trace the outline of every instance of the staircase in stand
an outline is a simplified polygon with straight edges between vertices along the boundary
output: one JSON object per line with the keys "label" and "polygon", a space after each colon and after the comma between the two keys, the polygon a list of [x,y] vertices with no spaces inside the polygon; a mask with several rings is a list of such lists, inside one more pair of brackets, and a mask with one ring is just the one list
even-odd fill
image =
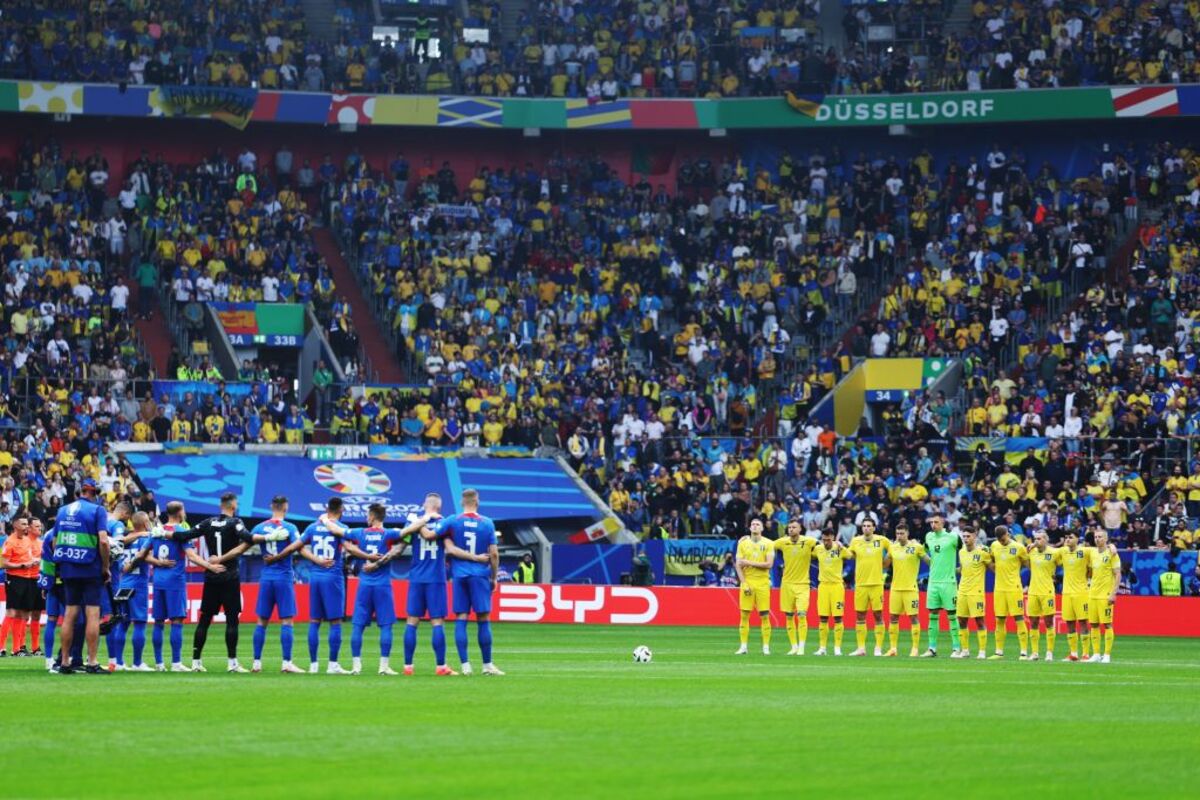
{"label": "staircase in stand", "polygon": [[371,304],[363,293],[349,263],[341,252],[333,232],[328,227],[314,230],[314,239],[318,253],[325,259],[333,276],[338,294],[347,298],[353,311],[352,317],[366,361],[377,374],[363,377],[385,383],[403,383],[404,374],[388,344],[388,340],[373,313]]}

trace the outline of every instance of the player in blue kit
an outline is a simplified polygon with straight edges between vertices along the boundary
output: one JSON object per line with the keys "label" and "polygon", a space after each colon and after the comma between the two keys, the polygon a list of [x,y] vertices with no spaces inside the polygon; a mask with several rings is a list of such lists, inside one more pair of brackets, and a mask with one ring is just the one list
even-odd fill
{"label": "player in blue kit", "polygon": [[[416,648],[418,627],[421,617],[428,614],[432,627],[432,644],[437,663],[435,675],[458,675],[445,664],[446,645],[443,621],[447,614],[446,573],[446,558],[448,554],[467,560],[487,561],[487,556],[477,556],[461,550],[449,539],[450,533],[439,526],[432,528],[426,523],[411,534],[414,547],[410,572],[407,602],[407,621],[404,639],[405,675],[413,675],[413,660]],[[424,500],[425,516],[412,521],[414,525],[422,519],[430,521],[440,516],[441,498],[437,493],[429,493]]]}
{"label": "player in blue kit", "polygon": [[430,518],[422,517],[403,530],[384,528],[386,509],[382,504],[371,504],[367,513],[368,527],[349,533],[346,544],[353,543],[366,561],[359,578],[352,621],[352,674],[362,674],[361,654],[364,631],[373,618],[380,630],[380,655],[379,674],[392,676],[399,674],[390,668],[390,654],[393,642],[393,629],[396,619],[390,572],[388,563],[403,552],[405,540],[413,532],[425,526]]}
{"label": "player in blue kit", "polygon": [[110,544],[110,579],[108,589],[102,595],[101,616],[114,615],[118,617],[105,636],[109,671],[114,672],[120,667],[122,659],[118,647],[118,631],[127,615],[119,613],[120,609],[115,608],[112,598],[119,589],[126,547],[138,537],[131,536],[128,527],[132,509],[127,502],[119,502],[109,514],[107,527]]}
{"label": "player in blue kit", "polygon": [[310,674],[319,672],[318,654],[321,622],[329,622],[328,640],[329,658],[326,674],[350,674],[337,662],[342,640],[342,621],[345,615],[345,580],[343,570],[343,550],[354,557],[368,558],[369,554],[359,549],[352,538],[352,532],[339,524],[343,509],[343,500],[335,497],[328,501],[325,514],[316,522],[308,526],[301,537],[302,543],[316,558],[331,561],[329,568],[316,565],[310,570],[309,588],[310,594],[310,622],[308,632],[308,644],[310,659]]}
{"label": "player in blue kit", "polygon": [[[149,672],[153,669],[142,661],[146,639],[146,627],[149,617],[148,589],[149,585],[150,565],[140,553],[149,553],[149,545],[153,544],[149,537],[150,527],[149,516],[144,512],[138,512],[131,517],[132,533],[126,535],[136,537],[126,545],[125,554],[121,563],[118,591],[131,593],[126,603],[126,616],[118,625],[115,632],[117,665],[119,671]],[[132,664],[127,666],[124,662],[124,649],[130,627],[132,627]]]}
{"label": "player in blue kit", "polygon": [[252,536],[263,536],[264,567],[260,577],[259,594],[256,609],[258,620],[253,639],[254,660],[251,671],[257,673],[262,671],[261,657],[266,638],[266,630],[273,612],[278,612],[281,626],[280,635],[283,657],[281,672],[301,675],[304,671],[292,664],[293,634],[292,620],[296,612],[292,555],[297,552],[321,568],[332,567],[332,559],[318,559],[304,544],[295,525],[286,521],[288,502],[286,496],[278,495],[271,500],[272,517],[253,528]]}
{"label": "player in blue kit", "polygon": [[191,672],[182,662],[183,626],[187,613],[186,566],[189,562],[208,569],[208,565],[197,553],[192,543],[182,543],[170,538],[176,529],[184,526],[186,515],[182,501],[172,501],[166,506],[167,523],[153,530],[142,546],[140,556],[153,567],[151,582],[153,589],[152,615],[154,623],[152,640],[157,672],[167,671],[163,659],[164,627],[170,625],[171,672]]}
{"label": "player in blue kit", "polygon": [[465,489],[461,496],[461,513],[443,520],[439,527],[443,534],[449,534],[456,547],[473,556],[487,555],[487,562],[455,558],[451,560],[451,581],[454,612],[456,616],[455,642],[461,663],[462,674],[471,675],[473,670],[468,656],[468,614],[474,611],[477,624],[477,639],[482,658],[482,673],[486,675],[504,675],[492,662],[492,636],[490,624],[491,603],[499,564],[499,557],[494,523],[491,519],[478,513],[479,495],[475,489]]}
{"label": "player in blue kit", "polygon": [[42,539],[41,560],[39,571],[38,586],[44,596],[47,622],[43,632],[43,652],[46,658],[46,669],[52,671],[58,666],[54,654],[54,648],[56,628],[64,611],[62,580],[57,576],[57,565],[53,559],[55,530],[52,526]]}

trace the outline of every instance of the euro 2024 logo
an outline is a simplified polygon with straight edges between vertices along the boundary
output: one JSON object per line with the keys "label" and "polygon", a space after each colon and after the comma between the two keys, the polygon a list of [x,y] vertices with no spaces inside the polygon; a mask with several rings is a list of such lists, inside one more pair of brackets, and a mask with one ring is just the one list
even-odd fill
{"label": "euro 2024 logo", "polygon": [[382,471],[369,465],[341,462],[320,464],[314,470],[314,479],[326,489],[345,495],[377,495],[387,492],[391,487],[390,478]]}

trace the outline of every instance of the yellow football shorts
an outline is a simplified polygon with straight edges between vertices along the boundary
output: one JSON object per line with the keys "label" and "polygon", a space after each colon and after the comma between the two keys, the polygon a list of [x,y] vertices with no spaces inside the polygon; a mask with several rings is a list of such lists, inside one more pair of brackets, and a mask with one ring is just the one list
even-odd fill
{"label": "yellow football shorts", "polygon": [[1067,622],[1088,621],[1089,617],[1089,604],[1087,595],[1080,593],[1072,593],[1062,595],[1062,619]]}
{"label": "yellow football shorts", "polygon": [[883,586],[871,586],[869,587],[856,587],[854,603],[856,612],[873,611],[881,611],[883,607]]}
{"label": "yellow football shorts", "polygon": [[781,610],[785,613],[798,613],[802,615],[807,615],[810,600],[811,586],[807,583],[784,583],[781,588]]}
{"label": "yellow football shorts", "polygon": [[985,616],[985,598],[983,593],[965,594],[960,591],[957,598],[956,609],[956,615],[960,618],[981,618]]}
{"label": "yellow football shorts", "polygon": [[741,611],[752,611],[756,610],[762,613],[769,613],[770,609],[770,585],[764,586],[750,586],[751,591],[748,595],[744,591],[746,587],[739,588],[740,607]]}
{"label": "yellow football shorts", "polygon": [[1009,590],[993,591],[994,613],[996,617],[1019,617],[1024,615],[1024,598],[1022,592]]}
{"label": "yellow football shorts", "polygon": [[1050,617],[1055,615],[1055,595],[1029,595],[1027,599],[1027,612],[1029,617]]}
{"label": "yellow football shorts", "polygon": [[818,614],[822,617],[843,617],[844,610],[845,588],[841,585],[818,585]]}
{"label": "yellow football shorts", "polygon": [[1088,601],[1088,621],[1092,624],[1099,624],[1110,625],[1113,620],[1113,603],[1109,601],[1108,597],[1090,597]]}
{"label": "yellow football shorts", "polygon": [[889,614],[896,616],[916,616],[919,612],[919,593],[915,590],[893,590],[889,593]]}

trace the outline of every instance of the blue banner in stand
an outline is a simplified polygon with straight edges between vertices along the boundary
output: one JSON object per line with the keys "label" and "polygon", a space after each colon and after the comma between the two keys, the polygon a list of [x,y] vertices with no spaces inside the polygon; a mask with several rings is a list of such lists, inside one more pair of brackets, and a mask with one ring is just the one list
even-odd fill
{"label": "blue banner in stand", "polygon": [[475,488],[480,492],[481,512],[497,520],[565,518],[598,519],[599,512],[568,474],[552,459],[509,459],[502,461],[481,458],[392,461],[365,459],[350,461],[321,461],[302,457],[260,456],[246,454],[170,455],[159,453],[128,453],[127,458],[146,487],[155,493],[161,505],[170,500],[182,500],[190,514],[217,514],[221,494],[230,490],[240,497],[240,513],[249,519],[270,516],[270,498],[281,493],[289,498],[291,519],[317,519],[331,496],[343,498],[347,523],[365,523],[368,505],[384,503],[390,523],[419,511],[426,493],[435,492],[443,497],[443,514],[455,513],[463,488]]}

